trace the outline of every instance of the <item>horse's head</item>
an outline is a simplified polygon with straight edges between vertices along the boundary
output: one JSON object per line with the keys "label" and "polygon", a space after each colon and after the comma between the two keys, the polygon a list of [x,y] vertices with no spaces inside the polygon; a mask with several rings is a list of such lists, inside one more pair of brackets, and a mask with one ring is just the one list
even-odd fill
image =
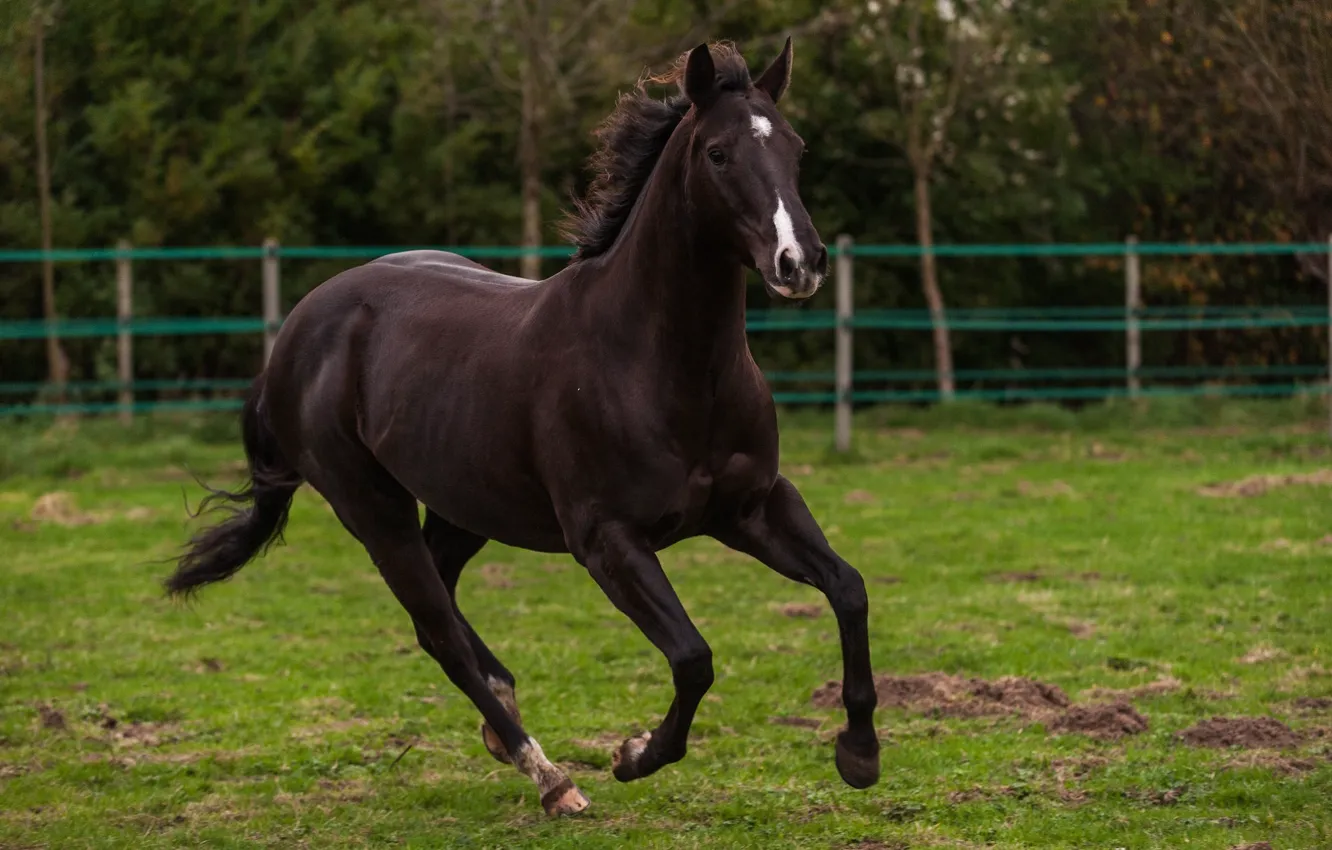
{"label": "horse's head", "polygon": [[789,37],[781,53],[755,82],[737,85],[719,75],[707,44],[700,45],[688,54],[681,87],[695,108],[688,174],[690,196],[706,218],[718,222],[718,236],[729,243],[747,265],[759,271],[769,291],[790,299],[807,299],[819,288],[827,268],[827,253],[801,200],[798,189],[799,161],[805,145],[775,106],[788,86],[792,65],[792,49]]}

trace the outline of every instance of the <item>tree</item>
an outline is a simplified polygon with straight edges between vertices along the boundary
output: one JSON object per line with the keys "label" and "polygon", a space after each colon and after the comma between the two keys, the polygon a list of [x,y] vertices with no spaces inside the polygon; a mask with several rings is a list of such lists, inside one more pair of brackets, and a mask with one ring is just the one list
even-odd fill
{"label": "tree", "polygon": [[935,258],[932,189],[941,165],[949,165],[956,155],[959,128],[965,127],[967,148],[984,147],[987,127],[999,119],[999,131],[989,136],[1028,161],[1006,174],[1017,187],[1025,183],[1025,172],[1031,164],[1054,166],[1047,155],[1022,143],[1021,119],[1065,121],[1066,87],[1048,72],[1049,54],[1031,47],[1011,0],[868,0],[860,6],[851,31],[883,73],[891,73],[895,91],[886,106],[865,110],[862,121],[868,131],[892,142],[904,152],[912,174],[916,237],[921,251],[921,287],[932,318],[934,353],[938,387],[942,400],[951,400],[955,391],[952,346]]}
{"label": "tree", "polygon": [[[45,32],[49,25],[51,13],[40,0],[33,5],[33,68],[35,135],[41,240],[42,250],[49,253],[52,249],[51,185],[47,136],[48,106],[45,82]],[[54,325],[57,318],[53,263],[49,256],[42,261],[42,300],[43,316],[47,323],[46,346],[49,382],[53,387],[57,402],[63,402],[68,372],[67,360]]]}
{"label": "tree", "polygon": [[[711,11],[685,9],[679,3],[646,4],[633,0],[504,0],[481,4],[468,0],[425,0],[441,29],[483,42],[481,56],[489,75],[505,123],[516,110],[518,129],[517,159],[521,202],[521,248],[532,250],[543,246],[544,220],[541,203],[546,189],[545,172],[551,157],[546,149],[566,131],[578,128],[589,97],[622,87],[645,67],[669,60],[697,41],[713,22],[739,2],[735,0],[717,4]],[[535,279],[541,275],[541,259],[535,252],[523,255],[520,266],[522,276]],[[680,34],[662,37],[662,31]]]}

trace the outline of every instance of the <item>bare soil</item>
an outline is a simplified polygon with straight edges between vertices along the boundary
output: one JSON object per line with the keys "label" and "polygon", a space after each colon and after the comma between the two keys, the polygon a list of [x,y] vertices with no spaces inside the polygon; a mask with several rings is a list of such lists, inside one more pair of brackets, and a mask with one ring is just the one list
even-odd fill
{"label": "bare soil", "polygon": [[1179,733],[1178,737],[1186,743],[1194,746],[1223,748],[1236,747],[1247,749],[1269,748],[1280,749],[1298,746],[1302,738],[1286,725],[1271,717],[1238,717],[1230,718],[1215,716]]}
{"label": "bare soil", "polygon": [[1310,712],[1325,712],[1332,711],[1332,697],[1301,697],[1294,700],[1294,706],[1301,711]]}
{"label": "bare soil", "polygon": [[1126,736],[1146,732],[1149,726],[1148,720],[1127,702],[1119,702],[1084,706],[1078,705],[1072,706],[1050,725],[1053,730],[1063,732],[1073,732],[1104,740],[1116,740]]}
{"label": "bare soil", "polygon": [[[1009,714],[1048,723],[1052,732],[1081,734],[1104,740],[1114,740],[1148,730],[1148,720],[1125,701],[1105,704],[1074,705],[1058,686],[1021,677],[1003,677],[993,681],[937,672],[907,676],[879,675],[874,678],[879,706],[903,708],[934,717],[977,717]],[[841,683],[834,680],[815,690],[811,700],[816,707],[827,709],[841,707]]]}
{"label": "bare soil", "polygon": [[1297,485],[1332,486],[1332,469],[1322,469],[1315,472],[1283,475],[1267,474],[1250,476],[1237,481],[1213,483],[1197,489],[1199,495],[1218,498],[1250,498],[1260,496],[1274,489]]}

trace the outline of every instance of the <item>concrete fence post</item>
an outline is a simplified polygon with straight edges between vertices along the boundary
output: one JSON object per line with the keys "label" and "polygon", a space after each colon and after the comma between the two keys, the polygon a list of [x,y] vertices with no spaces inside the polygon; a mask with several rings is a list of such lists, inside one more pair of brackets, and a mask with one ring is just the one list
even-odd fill
{"label": "concrete fence post", "polygon": [[280,321],[280,288],[279,243],[277,239],[269,237],[263,244],[262,268],[264,340],[264,361],[265,368],[270,360],[277,335]]}
{"label": "concrete fence post", "polygon": [[133,288],[131,260],[129,254],[132,245],[126,240],[118,240],[116,262],[117,318],[117,369],[119,418],[122,424],[128,425],[132,423],[134,407],[134,392],[133,347],[131,322],[133,318]]}
{"label": "concrete fence post", "polygon": [[851,449],[853,386],[853,242],[851,235],[841,234],[836,239],[837,252],[835,274],[836,315],[835,348],[835,449],[839,452],[847,452]]}
{"label": "concrete fence post", "polygon": [[1141,338],[1138,311],[1142,308],[1140,256],[1137,249],[1138,241],[1137,236],[1128,236],[1125,243],[1126,369],[1127,389],[1129,397],[1135,399],[1139,397],[1141,387],[1139,373],[1141,366]]}

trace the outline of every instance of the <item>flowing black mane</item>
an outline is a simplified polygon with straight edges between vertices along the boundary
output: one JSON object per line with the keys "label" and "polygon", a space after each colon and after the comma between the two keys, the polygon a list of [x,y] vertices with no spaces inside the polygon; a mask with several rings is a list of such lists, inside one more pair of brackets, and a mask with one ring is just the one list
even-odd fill
{"label": "flowing black mane", "polygon": [[[646,90],[647,83],[682,85],[687,54],[683,54],[663,75],[641,77],[633,91],[620,96],[615,109],[595,133],[601,144],[590,160],[590,166],[596,175],[585,197],[574,201],[574,207],[563,227],[564,234],[576,247],[573,262],[604,254],[613,245],[670,137],[690,108],[691,102],[681,93],[658,99],[651,97]],[[743,58],[733,45],[724,42],[710,45],[719,90],[745,92],[753,85]]]}

